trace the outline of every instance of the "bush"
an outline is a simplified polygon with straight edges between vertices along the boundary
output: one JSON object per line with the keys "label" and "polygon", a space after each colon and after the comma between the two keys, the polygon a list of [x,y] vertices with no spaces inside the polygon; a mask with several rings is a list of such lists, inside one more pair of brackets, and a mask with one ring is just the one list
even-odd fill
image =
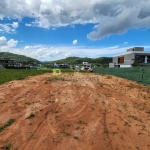
{"label": "bush", "polygon": [[134,67],[138,66],[138,63],[136,62],[135,61],[132,65],[132,67]]}
{"label": "bush", "polygon": [[8,144],[4,146],[3,145],[3,150],[10,150],[11,146],[11,143]]}
{"label": "bush", "polygon": [[11,124],[15,122],[15,119],[12,119],[12,118],[8,120],[7,123],[6,123],[2,126],[0,126],[0,132],[2,132],[6,127],[11,125]]}
{"label": "bush", "polygon": [[35,117],[35,114],[31,113],[26,119],[30,119]]}

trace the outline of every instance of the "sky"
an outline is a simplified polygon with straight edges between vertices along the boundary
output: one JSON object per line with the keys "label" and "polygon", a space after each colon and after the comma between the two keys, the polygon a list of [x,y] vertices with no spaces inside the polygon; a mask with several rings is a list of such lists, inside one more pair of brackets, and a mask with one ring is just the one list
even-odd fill
{"label": "sky", "polygon": [[124,53],[129,48],[137,46],[141,46],[144,47],[145,51],[150,51],[150,0],[90,0],[86,1],[76,0],[0,0],[0,52],[9,52],[24,55],[43,61],[52,61],[72,56],[96,58],[99,57],[112,57],[117,54]]}

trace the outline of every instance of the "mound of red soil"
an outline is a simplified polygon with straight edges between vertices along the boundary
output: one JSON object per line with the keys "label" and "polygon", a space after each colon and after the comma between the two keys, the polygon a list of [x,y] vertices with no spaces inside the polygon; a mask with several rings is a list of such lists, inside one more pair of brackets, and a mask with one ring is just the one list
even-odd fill
{"label": "mound of red soil", "polygon": [[51,74],[46,74],[34,77],[30,77],[21,81],[14,81],[1,85],[0,86],[0,124],[1,128],[9,119],[13,118],[16,120],[12,125],[8,126],[0,132],[0,150],[10,144],[10,149],[27,150],[131,150],[149,150],[150,148],[150,87],[146,87],[137,83],[112,76],[103,76],[91,74],[84,74],[76,73],[74,74],[62,74],[56,77]]}

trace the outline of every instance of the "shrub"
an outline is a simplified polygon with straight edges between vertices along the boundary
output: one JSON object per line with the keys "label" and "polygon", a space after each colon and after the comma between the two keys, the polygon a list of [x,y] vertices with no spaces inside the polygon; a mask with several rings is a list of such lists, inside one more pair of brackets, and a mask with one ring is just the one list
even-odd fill
{"label": "shrub", "polygon": [[78,124],[82,124],[83,122],[84,121],[80,120],[79,119]]}
{"label": "shrub", "polygon": [[111,75],[107,75],[106,78],[107,79],[111,79],[113,77]]}
{"label": "shrub", "polygon": [[12,118],[8,120],[7,123],[3,124],[5,125],[0,126],[0,132],[1,132],[8,126],[10,126],[14,121],[15,123],[15,119]]}
{"label": "shrub", "polygon": [[8,144],[4,146],[3,145],[3,150],[10,150],[11,146],[11,143]]}
{"label": "shrub", "polygon": [[62,77],[57,76],[53,76],[49,78],[48,77],[47,81],[58,81],[59,80],[63,81],[66,80]]}
{"label": "shrub", "polygon": [[34,115],[36,114],[31,113],[26,119],[30,119],[36,116]]}

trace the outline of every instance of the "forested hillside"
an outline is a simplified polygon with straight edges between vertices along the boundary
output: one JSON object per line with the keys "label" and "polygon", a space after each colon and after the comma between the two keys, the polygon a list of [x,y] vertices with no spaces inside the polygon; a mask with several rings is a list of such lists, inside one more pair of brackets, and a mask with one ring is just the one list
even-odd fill
{"label": "forested hillside", "polygon": [[68,58],[55,61],[49,62],[52,63],[60,63],[75,64],[82,64],[82,62],[86,62],[96,64],[110,64],[108,63],[112,62],[112,58],[110,57],[104,57],[94,58],[90,58],[84,57],[86,58],[74,57],[68,57]]}
{"label": "forested hillside", "polygon": [[40,63],[40,61],[32,58],[30,57],[29,57],[22,55],[15,54],[7,52],[0,52],[0,60],[5,58],[9,58],[17,60],[23,62],[34,63],[32,64],[36,63],[34,64],[39,63]]}

